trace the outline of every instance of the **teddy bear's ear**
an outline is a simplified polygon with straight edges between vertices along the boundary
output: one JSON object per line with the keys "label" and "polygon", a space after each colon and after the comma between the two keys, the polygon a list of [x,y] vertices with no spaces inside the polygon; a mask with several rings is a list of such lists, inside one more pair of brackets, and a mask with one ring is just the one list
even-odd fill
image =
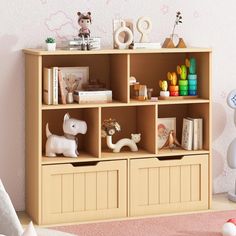
{"label": "teddy bear's ear", "polygon": [[80,16],[81,16],[82,13],[81,12],[77,12],[77,15]]}
{"label": "teddy bear's ear", "polygon": [[87,12],[88,15],[91,16],[91,12]]}

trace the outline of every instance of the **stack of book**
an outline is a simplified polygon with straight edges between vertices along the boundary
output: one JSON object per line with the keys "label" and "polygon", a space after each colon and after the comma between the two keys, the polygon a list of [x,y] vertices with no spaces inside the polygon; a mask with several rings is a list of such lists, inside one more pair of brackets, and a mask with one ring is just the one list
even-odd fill
{"label": "stack of book", "polygon": [[87,45],[89,42],[90,46],[90,49],[100,49],[101,47],[101,38],[95,37],[90,37],[89,39],[77,38],[74,39],[69,41],[68,44],[70,50],[82,50],[82,49],[81,45],[83,44]]}
{"label": "stack of book", "polygon": [[201,150],[203,145],[203,119],[201,118],[192,118],[188,117],[183,119],[182,135],[182,139],[181,144],[184,149],[189,150]]}
{"label": "stack of book", "polygon": [[107,103],[112,102],[112,92],[111,90],[101,89],[100,90],[94,91],[80,91],[78,90],[74,91],[74,101],[78,102],[79,104],[92,103]]}

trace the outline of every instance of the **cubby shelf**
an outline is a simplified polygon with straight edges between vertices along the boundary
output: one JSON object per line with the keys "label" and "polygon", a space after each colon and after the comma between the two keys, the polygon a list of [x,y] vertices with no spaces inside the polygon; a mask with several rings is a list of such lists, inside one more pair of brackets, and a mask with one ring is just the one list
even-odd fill
{"label": "cubby shelf", "polygon": [[[26,60],[26,194],[26,210],[32,220],[39,224],[73,223],[73,222],[119,218],[184,211],[205,210],[211,207],[211,78],[211,49],[205,48],[176,48],[172,49],[144,50],[115,50],[111,49],[92,51],[79,51],[59,50],[52,52],[39,49],[24,49]],[[43,67],[72,67],[89,66],[89,77],[97,79],[113,92],[113,102],[103,104],[86,104],[46,105],[42,104],[43,74]],[[185,59],[191,57],[196,58],[197,64],[198,88],[198,98],[161,100],[155,102],[134,100],[132,94],[132,88],[129,84],[129,76],[134,76],[140,84],[145,84],[149,88],[153,88],[153,96],[157,98],[161,92],[157,82],[166,78],[167,72],[176,70],[176,66],[184,63]],[[176,117],[176,138],[181,141],[183,117],[203,118],[203,150],[191,151],[180,149],[168,149],[158,150],[158,118]],[[59,135],[63,135],[62,125],[64,114],[68,112],[74,118],[85,120],[88,126],[87,134],[78,136],[79,143],[78,148],[80,154],[79,158],[61,157],[45,157],[46,134],[45,127],[48,122],[51,133]],[[118,153],[114,153],[107,148],[106,139],[102,138],[101,131],[103,119],[115,118],[121,124],[121,131],[112,136],[113,144],[123,138],[130,138],[132,133],[141,133],[141,141],[137,144],[139,149],[136,153],[124,148]]]}

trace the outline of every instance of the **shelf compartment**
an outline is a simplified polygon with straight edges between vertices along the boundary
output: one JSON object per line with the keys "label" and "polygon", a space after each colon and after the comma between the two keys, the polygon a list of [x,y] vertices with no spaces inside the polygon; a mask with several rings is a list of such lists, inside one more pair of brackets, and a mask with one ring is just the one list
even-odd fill
{"label": "shelf compartment", "polygon": [[[45,151],[46,137],[46,123],[49,123],[49,129],[52,134],[60,135],[64,135],[62,125],[63,127],[63,121],[64,115],[68,112],[71,117],[77,119],[86,121],[87,125],[87,133],[83,135],[84,134],[78,134],[78,150],[80,154],[78,158],[92,158],[99,157],[99,137],[98,139],[99,133],[99,108],[79,108],[81,109],[76,109],[68,111],[69,110],[49,110],[43,111],[42,118],[42,154],[44,155]],[[56,157],[62,161],[66,159],[58,157]]]}
{"label": "shelf compartment", "polygon": [[82,54],[80,55],[64,55],[58,56],[60,55],[51,56],[47,55],[43,56],[42,60],[42,64],[43,64],[42,68],[47,67],[55,67],[53,66],[60,67],[85,67],[83,66],[89,67],[89,78],[98,80],[105,85],[106,89],[111,89],[113,92],[113,99],[122,102],[128,102],[128,55],[122,54],[111,55],[109,54],[99,54],[90,55]]}
{"label": "shelf compartment", "polygon": [[[199,104],[195,103],[197,104],[180,104],[164,105],[158,106],[158,118],[161,118],[176,117],[176,135],[177,139],[181,144],[182,132],[183,118],[189,117],[194,118],[202,118],[203,120],[203,152],[207,151],[208,152],[210,148],[209,138],[210,136],[210,104],[208,103]],[[167,149],[163,150],[158,150],[158,154],[164,155],[165,153],[168,155],[172,155],[175,153],[196,153],[200,152],[201,154],[201,150],[197,151],[188,151],[181,149],[174,150],[170,151],[170,149]]]}
{"label": "shelf compartment", "polygon": [[144,159],[130,160],[130,215],[135,216],[165,213],[206,209],[208,208],[208,155],[197,155],[193,156],[184,156],[174,160],[160,160],[157,158]]}
{"label": "shelf compartment", "polygon": [[127,161],[122,160],[120,161],[99,162],[77,165],[68,164],[56,165],[47,165],[42,167],[42,224],[70,223],[73,222],[105,219],[127,217]]}
{"label": "shelf compartment", "polygon": [[160,92],[159,83],[160,80],[167,80],[167,73],[176,71],[177,65],[181,65],[185,63],[185,58],[195,57],[197,62],[198,89],[198,94],[199,98],[208,99],[210,98],[210,78],[211,52],[196,52],[188,53],[183,51],[179,53],[173,53],[143,54],[130,54],[130,76],[134,76],[140,84],[147,85],[148,88],[153,88],[153,96],[159,96]]}
{"label": "shelf compartment", "polygon": [[141,133],[141,141],[137,145],[140,151],[136,152],[131,152],[129,148],[123,147],[120,153],[113,153],[112,150],[108,150],[106,142],[106,138],[102,138],[102,150],[101,157],[105,157],[112,156],[116,157],[118,156],[122,157],[133,155],[137,156],[142,155],[155,154],[156,146],[156,118],[155,120],[156,114],[156,105],[151,105],[149,106],[136,106],[114,107],[107,107],[101,109],[101,123],[106,119],[110,118],[115,119],[119,123],[121,127],[121,131],[116,133],[112,137],[112,142],[115,143],[119,140],[123,138],[131,138],[131,133]]}

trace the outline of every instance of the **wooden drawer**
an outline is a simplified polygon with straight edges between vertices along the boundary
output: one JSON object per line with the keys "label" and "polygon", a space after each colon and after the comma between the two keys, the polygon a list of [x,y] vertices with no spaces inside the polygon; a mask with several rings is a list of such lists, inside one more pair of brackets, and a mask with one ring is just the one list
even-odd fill
{"label": "wooden drawer", "polygon": [[130,169],[131,169],[130,176],[130,215],[133,216],[152,214],[168,213],[186,211],[199,210],[208,208],[208,155],[195,155],[193,156],[185,156],[177,160],[159,160],[156,158],[131,160]]}
{"label": "wooden drawer", "polygon": [[125,159],[120,161],[115,161],[99,162],[95,165],[85,166],[74,166],[70,164],[54,165],[42,166],[42,223],[44,224],[61,223],[94,220],[121,217],[127,216],[127,204],[126,200],[127,192],[127,173],[126,168],[127,162]]}

